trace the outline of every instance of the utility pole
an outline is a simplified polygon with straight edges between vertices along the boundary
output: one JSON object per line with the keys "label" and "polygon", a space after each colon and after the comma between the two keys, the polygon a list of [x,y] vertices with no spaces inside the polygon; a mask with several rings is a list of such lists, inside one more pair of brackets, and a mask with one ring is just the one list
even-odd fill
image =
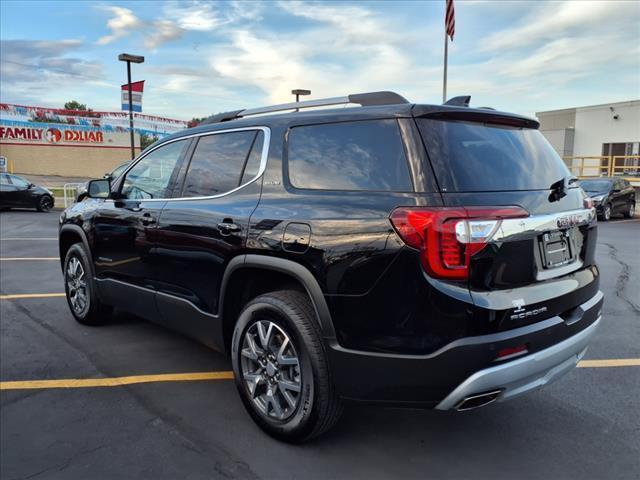
{"label": "utility pole", "polygon": [[128,97],[129,115],[130,133],[131,155],[132,161],[135,157],[134,130],[132,100],[131,64],[132,63],[144,63],[144,57],[140,56],[123,53],[118,56],[118,60],[127,62]]}

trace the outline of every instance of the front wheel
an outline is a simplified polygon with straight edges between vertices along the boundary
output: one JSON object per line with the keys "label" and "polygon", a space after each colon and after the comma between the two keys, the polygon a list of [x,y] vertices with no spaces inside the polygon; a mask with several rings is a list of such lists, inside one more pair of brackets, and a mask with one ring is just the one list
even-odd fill
{"label": "front wheel", "polygon": [[292,442],[303,442],[319,435],[328,430],[340,417],[341,405],[333,385],[321,333],[313,307],[307,295],[296,291],[278,291],[259,296],[245,306],[235,327],[232,342],[232,358],[235,382],[245,407],[255,422],[267,433],[281,440]]}
{"label": "front wheel", "polygon": [[602,218],[604,221],[608,221],[610,220],[612,211],[611,204],[607,204],[604,206]]}
{"label": "front wheel", "polygon": [[625,218],[633,218],[635,215],[635,200],[632,200],[629,205],[627,210],[624,214]]}
{"label": "front wheel", "polygon": [[38,200],[37,207],[36,207],[38,211],[42,212],[46,212],[53,208],[54,202],[52,197],[48,195],[42,195]]}

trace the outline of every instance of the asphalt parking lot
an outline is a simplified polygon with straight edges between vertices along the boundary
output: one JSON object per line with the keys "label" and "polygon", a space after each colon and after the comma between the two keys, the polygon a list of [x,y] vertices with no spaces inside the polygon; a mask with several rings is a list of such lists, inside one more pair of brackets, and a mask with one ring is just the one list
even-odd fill
{"label": "asphalt parking lot", "polygon": [[[228,359],[176,334],[124,314],[117,314],[110,325],[94,328],[77,325],[66,304],[57,252],[57,213],[1,212],[0,216],[0,479],[98,479],[305,478],[309,479],[394,478],[594,478],[640,479],[640,218],[600,223],[598,253],[605,296],[604,321],[582,365],[558,383],[515,400],[466,413],[350,407],[335,430],[314,442],[299,447],[280,443],[260,432],[245,412],[227,373],[231,368]],[[35,380],[53,380],[48,384],[28,383]]]}

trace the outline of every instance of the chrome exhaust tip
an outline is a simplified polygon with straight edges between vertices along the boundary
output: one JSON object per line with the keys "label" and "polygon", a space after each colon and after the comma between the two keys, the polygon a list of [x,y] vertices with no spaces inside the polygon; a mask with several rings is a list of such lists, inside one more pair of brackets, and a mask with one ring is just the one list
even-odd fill
{"label": "chrome exhaust tip", "polygon": [[487,405],[496,401],[502,392],[502,390],[497,390],[483,393],[469,396],[466,397],[455,406],[455,410],[460,411],[465,411],[474,409],[482,407]]}

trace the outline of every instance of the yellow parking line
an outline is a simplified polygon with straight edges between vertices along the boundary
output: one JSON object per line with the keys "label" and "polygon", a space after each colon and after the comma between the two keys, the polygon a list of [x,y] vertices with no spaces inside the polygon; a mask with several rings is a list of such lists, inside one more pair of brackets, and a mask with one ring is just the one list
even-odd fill
{"label": "yellow parking line", "polygon": [[66,293],[42,293],[38,294],[6,294],[0,295],[0,300],[26,299],[37,298],[45,298],[60,297],[64,297]]}
{"label": "yellow parking line", "polygon": [[[114,387],[126,385],[145,383],[172,382],[218,380],[232,380],[234,376],[232,371],[212,371],[206,372],[161,374],[102,378],[78,379],[40,380],[12,381],[0,381],[0,390],[50,389],[90,388],[97,387]],[[628,359],[586,360],[579,362],[578,367],[585,368],[619,367],[640,366],[640,358],[632,358]]]}
{"label": "yellow parking line", "polygon": [[578,367],[587,368],[619,367],[640,366],[640,358],[631,358],[627,359],[614,359],[592,360],[583,360],[578,363]]}
{"label": "yellow parking line", "polygon": [[7,238],[0,238],[0,241],[51,241],[58,240],[58,238],[56,237],[30,238],[26,237],[24,238],[20,238],[16,237],[14,238],[9,237]]}
{"label": "yellow parking line", "polygon": [[0,261],[46,261],[59,260],[59,257],[8,257],[4,258],[0,258]]}
{"label": "yellow parking line", "polygon": [[102,387],[111,387],[143,383],[166,382],[192,381],[215,380],[229,380],[233,379],[233,372],[229,371],[218,371],[216,372],[207,372],[185,373],[147,375],[104,378],[82,379],[41,380],[19,381],[6,381],[0,382],[0,390],[46,389],[73,388]]}

